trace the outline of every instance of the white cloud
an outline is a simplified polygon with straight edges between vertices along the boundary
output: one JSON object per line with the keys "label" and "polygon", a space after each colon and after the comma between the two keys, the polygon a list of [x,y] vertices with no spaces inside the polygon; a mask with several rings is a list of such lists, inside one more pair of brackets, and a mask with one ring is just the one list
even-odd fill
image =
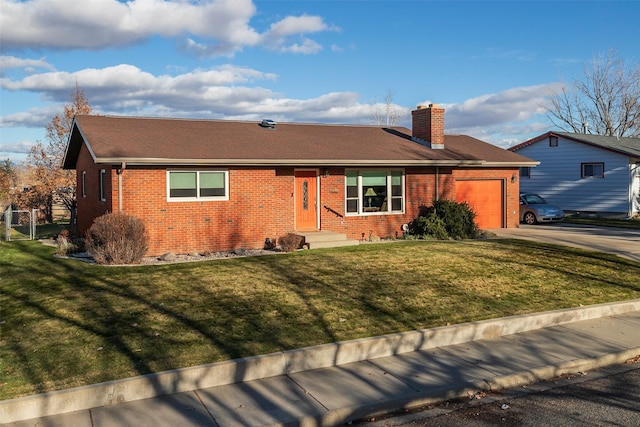
{"label": "white cloud", "polygon": [[[365,107],[357,102],[358,95],[351,92],[332,93],[304,100],[286,98],[270,89],[261,87],[260,83],[276,80],[277,75],[245,67],[226,65],[210,69],[198,69],[178,75],[154,75],[132,65],[122,64],[114,67],[82,69],[76,72],[49,72],[28,76],[16,81],[7,77],[0,79],[0,88],[10,91],[27,91],[39,94],[42,98],[62,104],[66,102],[77,84],[84,92],[96,114],[105,114],[221,118],[260,118],[265,115],[275,115],[288,121],[330,121],[344,123],[352,123],[362,117]],[[32,110],[28,112],[3,116],[1,126],[45,126],[56,113],[45,114],[41,111]]]}
{"label": "white cloud", "polygon": [[286,53],[292,53],[311,54],[316,53],[322,50],[322,46],[314,41],[309,39],[304,38],[301,45],[296,43],[288,46],[282,46],[278,51]]}
{"label": "white cloud", "polygon": [[48,63],[43,59],[26,59],[13,56],[0,56],[0,71],[12,69],[24,69],[30,72],[34,71],[36,69],[45,69],[52,70],[56,69],[52,65]]}
{"label": "white cloud", "polygon": [[35,128],[44,128],[51,120],[55,115],[60,113],[60,108],[55,106],[46,106],[48,107],[32,108],[26,111],[11,114],[0,117],[0,128],[18,127]]}
{"label": "white cloud", "polygon": [[287,17],[276,23],[271,25],[270,29],[264,36],[265,40],[278,39],[292,35],[307,33],[313,33],[328,30],[327,26],[320,17],[303,15],[298,17],[291,16]]}
{"label": "white cloud", "polygon": [[49,72],[31,75],[19,80],[12,80],[7,77],[0,79],[0,87],[7,90],[14,91],[24,90],[44,93],[45,98],[55,98],[54,94],[61,90],[66,91],[72,90],[77,83],[85,92],[105,90],[112,91],[120,91],[124,90],[144,92],[154,90],[194,89],[199,91],[204,88],[219,85],[233,85],[261,80],[273,80],[278,77],[272,73],[265,73],[249,68],[230,65],[225,65],[210,69],[199,69],[176,76],[163,75],[155,76],[132,65],[122,64],[101,69],[91,68],[80,70],[76,72]]}
{"label": "white cloud", "polygon": [[[445,126],[447,133],[456,134],[466,134],[505,148],[548,130],[552,124],[545,118],[547,96],[558,88],[558,83],[545,84],[512,88],[498,93],[488,94],[469,99],[459,104],[441,104],[446,109]],[[431,101],[425,101],[423,105],[428,105]]]}
{"label": "white cloud", "polygon": [[544,107],[547,102],[547,98],[557,87],[557,83],[512,88],[498,93],[484,95],[467,100],[460,104],[444,105],[447,109],[447,116],[450,125],[456,128],[471,128],[481,126],[487,127],[512,122],[522,122],[530,119],[534,116],[545,113]]}
{"label": "white cloud", "polygon": [[5,143],[0,146],[0,153],[7,154],[27,154],[30,150],[34,143],[27,141],[21,141],[19,142],[9,143]]}
{"label": "white cloud", "polygon": [[56,49],[92,49],[96,50],[117,46],[125,46],[142,41],[153,36],[184,38],[183,48],[200,56],[230,55],[244,48],[262,45],[284,52],[313,53],[319,51],[317,42],[307,42],[300,45],[289,45],[288,37],[330,30],[320,16],[289,16],[271,25],[270,29],[262,34],[251,27],[250,21],[257,12],[252,0],[211,0],[195,1],[173,0],[132,0],[125,2],[114,0],[84,0],[81,4],[74,0],[0,0],[0,23],[3,49],[10,50],[51,48]]}
{"label": "white cloud", "polygon": [[[277,75],[246,67],[226,65],[208,69],[196,69],[176,75],[155,75],[132,65],[122,64],[113,67],[84,69],[74,72],[46,72],[30,75],[20,79],[0,78],[0,86],[3,90],[32,92],[52,103],[47,107],[9,115],[2,117],[0,127],[44,127],[59,110],[61,104],[66,103],[77,84],[85,93],[94,111],[99,114],[257,120],[267,117],[280,121],[368,124],[374,123],[373,103],[359,103],[359,94],[352,92],[334,92],[307,99],[288,98],[264,86],[278,79]],[[442,104],[446,109],[445,123],[446,133],[470,135],[505,148],[548,130],[551,125],[543,118],[545,97],[558,84],[545,84],[535,86],[519,87],[470,99],[458,104]],[[395,109],[403,113],[398,125],[411,127],[409,111],[416,106],[393,105]]]}

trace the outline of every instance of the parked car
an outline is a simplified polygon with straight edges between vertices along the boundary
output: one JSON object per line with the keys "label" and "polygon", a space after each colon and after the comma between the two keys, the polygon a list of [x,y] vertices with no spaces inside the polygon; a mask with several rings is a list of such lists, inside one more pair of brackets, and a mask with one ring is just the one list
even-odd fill
{"label": "parked car", "polygon": [[562,221],[564,217],[564,213],[562,209],[556,206],[548,204],[543,197],[536,194],[527,193],[525,194],[520,194],[520,221],[527,224],[531,224]]}

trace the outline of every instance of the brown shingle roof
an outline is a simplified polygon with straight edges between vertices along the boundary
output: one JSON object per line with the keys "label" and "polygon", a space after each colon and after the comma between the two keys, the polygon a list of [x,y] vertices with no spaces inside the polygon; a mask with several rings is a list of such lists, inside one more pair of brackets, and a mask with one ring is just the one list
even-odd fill
{"label": "brown shingle roof", "polygon": [[66,169],[73,169],[83,142],[87,145],[96,163],[111,164],[121,163],[171,165],[185,164],[238,165],[421,165],[470,165],[517,166],[535,164],[532,160],[468,136],[445,135],[445,149],[432,149],[411,139],[411,131],[405,128],[386,128],[367,126],[281,123],[274,129],[265,128],[254,122],[119,117],[82,115],[77,117],[70,137],[64,164]]}

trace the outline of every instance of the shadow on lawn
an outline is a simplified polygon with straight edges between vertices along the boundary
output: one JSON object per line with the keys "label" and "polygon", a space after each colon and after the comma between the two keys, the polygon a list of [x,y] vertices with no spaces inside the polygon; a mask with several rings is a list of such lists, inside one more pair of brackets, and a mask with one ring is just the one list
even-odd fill
{"label": "shadow on lawn", "polygon": [[[357,263],[345,261],[338,253],[324,252],[323,274],[318,274],[315,266],[296,256],[285,258],[257,257],[243,260],[247,269],[256,270],[256,276],[275,277],[276,285],[296,296],[296,301],[286,304],[278,300],[282,295],[238,294],[222,298],[210,289],[194,265],[138,267],[149,274],[140,274],[140,284],[123,283],[118,280],[118,268],[93,266],[74,261],[51,258],[52,249],[19,243],[17,247],[40,260],[27,266],[9,265],[5,268],[16,278],[24,276],[12,269],[25,268],[25,277],[42,277],[41,281],[22,283],[17,287],[5,287],[4,296],[33,311],[43,320],[54,320],[64,327],[76,328],[86,343],[88,359],[105,366],[126,361],[126,375],[146,374],[182,366],[173,354],[190,343],[170,330],[155,329],[151,324],[154,318],[167,318],[177,331],[186,331],[207,344],[212,361],[256,355],[256,349],[265,348],[284,350],[306,345],[339,341],[351,327],[353,316],[370,316],[377,329],[387,333],[421,328],[416,322],[417,314],[424,314],[426,323],[444,319],[428,318],[429,312],[418,313],[421,308],[410,304],[413,290],[406,288],[403,302],[398,295],[386,296],[384,278],[377,277],[363,260],[368,255],[364,251]],[[545,256],[525,258],[515,255],[513,260],[485,258],[487,262],[523,264],[590,281],[597,280],[604,284],[639,292],[640,287],[616,282],[613,277],[596,277],[586,271],[571,270],[566,264],[556,265],[550,262],[556,256],[563,256],[563,247],[519,240],[489,241],[492,245],[511,245],[514,254],[534,249]],[[61,357],[77,358],[81,366],[83,354],[35,354],[42,348],[27,341],[36,338],[28,329],[37,325],[24,326],[24,334],[7,333],[5,339],[13,353],[23,358],[21,365],[33,384],[38,384],[38,392],[46,391],[49,372],[60,372]],[[167,270],[200,300],[163,301],[153,280]],[[586,251],[574,250],[591,263],[618,268],[638,268],[637,263],[609,255]],[[448,293],[461,292],[443,278],[429,277],[429,285],[438,299],[447,299]],[[467,293],[460,296],[462,300],[480,306],[496,305],[494,297]],[[297,326],[301,333],[293,337],[290,328],[278,328],[279,324],[292,321],[300,307],[304,307],[304,315]],[[339,279],[341,273],[358,276],[357,286],[346,289]],[[202,304],[196,310],[186,310],[184,304]],[[98,375],[90,380],[101,381],[116,379]],[[57,304],[52,304],[62,293],[65,297]],[[226,323],[214,322],[214,318],[226,319]],[[237,330],[234,323],[242,323],[242,328]],[[265,315],[271,312],[277,313],[269,318]],[[242,379],[243,373],[238,371],[237,378]],[[58,279],[49,282],[46,277]]]}
{"label": "shadow on lawn", "polygon": [[[51,258],[54,249],[27,242],[15,242],[13,248],[23,252],[29,261],[27,266],[9,260],[4,267],[5,273],[16,280],[13,286],[5,284],[3,293],[9,305],[20,307],[27,312],[17,316],[25,321],[21,324],[6,324],[3,329],[14,328],[2,338],[37,392],[49,391],[51,383],[75,376],[83,378],[82,366],[95,370],[90,361],[106,367],[127,360],[128,375],[146,374],[158,371],[156,360],[185,344],[179,337],[172,337],[171,331],[158,331],[143,324],[153,317],[163,317],[179,325],[178,330],[186,330],[208,343],[220,359],[234,359],[255,354],[254,349],[266,345],[273,348],[290,349],[295,346],[290,336],[283,336],[281,330],[263,325],[260,311],[266,307],[282,307],[277,301],[259,300],[260,296],[234,295],[231,303],[220,302],[193,270],[193,264],[170,267],[181,276],[180,280],[210,308],[202,308],[193,316],[174,301],[162,301],[153,291],[153,278],[167,268],[160,266],[134,268],[144,269],[150,273],[135,286],[118,281],[117,268],[88,265],[77,261]],[[317,278],[305,264],[293,269],[290,264],[285,266],[257,257],[246,261],[248,268],[267,270],[278,278],[278,283],[297,294],[309,317],[304,327],[319,329],[311,336],[324,336],[324,342],[336,341],[335,324],[329,322],[314,296],[329,291],[340,293],[345,290]],[[211,327],[211,317],[221,317],[233,321],[244,314],[246,325],[243,330],[252,335],[247,341],[243,336],[230,334],[221,327]],[[81,354],[64,352],[64,343],[71,339],[83,340]],[[58,336],[42,334],[42,326],[46,323],[48,329],[59,328],[75,330],[76,338],[67,333]],[[97,374],[88,379],[95,382],[117,379]],[[67,377],[57,377],[66,365],[71,371]],[[287,322],[286,313],[275,322]],[[149,292],[140,292],[140,285],[148,287]],[[332,262],[341,269],[337,256]],[[348,297],[358,300],[367,295]],[[240,381],[244,374],[238,371],[237,377]],[[162,370],[180,367],[167,365]]]}
{"label": "shadow on lawn", "polygon": [[[42,346],[31,341],[41,339],[55,340],[56,336],[38,337],[38,323],[53,321],[57,327],[70,327],[87,342],[86,353],[101,352],[95,361],[105,366],[114,362],[112,356],[129,360],[128,372],[134,375],[155,372],[147,357],[137,349],[145,344],[150,347],[147,354],[153,361],[153,342],[163,342],[155,351],[162,351],[179,342],[173,341],[171,337],[138,327],[135,323],[137,316],[165,316],[181,324],[187,329],[200,335],[218,349],[229,351],[228,358],[236,357],[240,350],[229,343],[220,340],[198,321],[170,308],[170,304],[159,304],[158,301],[131,290],[129,284],[119,283],[107,274],[104,267],[89,266],[80,262],[68,260],[52,260],[52,250],[36,246],[20,245],[20,249],[28,253],[31,259],[36,258],[40,260],[25,266],[12,265],[11,260],[2,268],[21,283],[11,286],[4,285],[3,293],[9,304],[23,307],[26,312],[23,325],[5,325],[2,329],[21,328],[22,332],[3,334],[10,351],[21,358],[21,367],[39,392],[45,391],[52,379],[46,374],[60,371],[60,365],[74,365],[69,360],[61,361],[65,354],[42,354]],[[82,365],[82,354],[66,354],[77,359],[78,364]],[[42,280],[30,281],[20,280],[25,277],[40,277]],[[112,380],[117,378],[97,377],[99,381]],[[128,306],[135,307],[135,312],[126,312]],[[196,286],[195,278],[188,286]],[[42,343],[45,348],[54,342]],[[29,334],[29,328],[34,328],[34,334]],[[28,270],[21,274],[19,270]],[[81,376],[81,371],[75,374]]]}
{"label": "shadow on lawn", "polygon": [[[258,257],[245,260],[247,267],[277,278],[277,284],[298,296],[295,304],[284,305],[277,300],[278,296],[260,295],[234,295],[231,302],[221,301],[202,281],[193,264],[170,267],[170,271],[204,302],[202,307],[194,313],[182,309],[178,301],[163,301],[154,292],[154,277],[168,269],[162,266],[136,267],[148,272],[136,286],[118,280],[118,268],[91,266],[76,261],[52,258],[52,248],[26,243],[13,246],[23,252],[29,261],[28,266],[9,261],[5,268],[8,275],[20,282],[3,290],[6,299],[30,312],[23,325],[5,325],[20,330],[6,334],[4,338],[10,351],[19,359],[20,368],[39,392],[47,391],[52,382],[83,377],[82,368],[96,370],[92,363],[107,367],[126,362],[126,375],[146,374],[179,367],[180,363],[171,365],[171,351],[179,351],[184,342],[169,331],[155,330],[147,324],[150,318],[163,317],[178,325],[177,330],[185,330],[204,341],[220,359],[233,359],[256,354],[254,349],[266,346],[282,350],[296,348],[300,343],[309,345],[321,342],[330,343],[338,340],[337,329],[348,329],[352,309],[358,304],[358,310],[377,312],[386,330],[404,330],[416,327],[409,321],[398,319],[377,300],[372,289],[381,285],[363,269],[357,270],[363,284],[350,295],[341,284],[320,279],[308,265],[295,259],[287,263],[274,262],[268,257]],[[287,329],[277,329],[277,323],[289,321],[286,310],[298,310],[303,306],[306,318],[298,329],[312,328],[311,334],[291,338]],[[327,253],[328,263],[338,272],[354,269],[352,265],[345,265],[338,256]],[[247,325],[243,329],[249,338],[228,333],[232,322],[241,316]],[[327,292],[342,298],[338,313],[326,312],[334,309],[323,299]],[[64,352],[65,340],[81,340],[81,353]],[[285,310],[269,321],[276,323],[270,327],[262,312],[273,308]],[[41,333],[45,323],[48,330],[59,328],[72,330],[58,336]],[[97,372],[87,380],[94,382],[116,379]],[[229,325],[211,325],[212,317],[229,319]],[[244,373],[238,371],[237,376],[240,381]],[[167,362],[157,360],[168,355]],[[146,287],[149,292],[141,292],[141,287]],[[71,371],[64,373],[65,365]]]}
{"label": "shadow on lawn", "polygon": [[[298,327],[316,329],[311,333],[314,340],[321,336],[326,343],[338,341],[342,333],[350,327],[350,317],[375,313],[379,328],[396,331],[416,329],[415,318],[405,316],[389,304],[398,303],[384,294],[384,277],[378,277],[367,267],[365,251],[356,261],[345,261],[339,254],[328,251],[324,253],[323,271],[319,274],[315,266],[296,255],[276,260],[266,257],[257,257],[241,261],[256,274],[275,278],[274,284],[295,295],[297,303],[284,304],[278,300],[283,295],[232,295],[224,300],[211,289],[211,285],[194,265],[139,267],[141,282],[133,284],[119,281],[118,268],[93,266],[70,260],[52,259],[53,250],[26,242],[14,244],[32,261],[27,266],[8,260],[3,267],[6,276],[14,278],[14,285],[3,283],[3,297],[29,311],[15,316],[25,320],[22,325],[8,324],[2,328],[20,328],[20,333],[3,334],[7,346],[17,357],[21,367],[40,393],[55,379],[48,376],[49,372],[59,372],[61,358],[68,357],[82,365],[84,356],[89,355],[94,362],[104,365],[127,362],[129,375],[149,374],[157,370],[157,358],[186,343],[181,336],[172,336],[171,331],[155,331],[148,323],[154,318],[163,317],[178,325],[177,330],[185,330],[206,341],[215,352],[228,360],[252,355],[255,348],[267,344],[282,350],[294,348],[292,344],[304,338],[287,336],[289,329],[280,330],[274,327],[279,322],[288,322],[289,310],[299,309],[301,301],[307,317]],[[546,256],[509,260],[486,257],[487,262],[525,264],[592,281],[596,279],[608,285],[640,292],[640,286],[616,283],[613,277],[595,277],[587,272],[571,270],[565,263],[562,267],[548,262],[556,255],[561,257],[563,250],[557,246],[514,240],[489,242],[496,245],[510,245],[516,254],[519,248],[535,249]],[[54,327],[72,328],[86,342],[87,352],[83,354],[38,354],[39,347],[29,341],[44,338],[37,333],[38,322],[54,321]],[[202,306],[193,311],[183,310],[185,304],[197,304],[195,300],[162,301],[154,281],[163,274],[171,274],[198,296]],[[575,256],[586,257],[591,263],[616,268],[640,269],[639,264],[610,255],[574,250]],[[211,326],[213,316],[231,320],[245,314],[247,323],[243,329],[251,338],[247,340],[224,329],[224,325]],[[177,373],[173,382],[168,385],[152,375],[147,378],[157,396],[181,391],[182,382],[191,381]],[[452,287],[444,279],[429,277],[430,284],[438,295],[443,297]],[[356,275],[358,285],[347,290],[340,281],[338,273]],[[463,295],[463,299],[482,305],[489,302],[476,295]],[[338,363],[341,358],[342,344],[336,344],[333,363]],[[242,381],[246,375],[241,366],[234,374],[236,381]],[[267,407],[273,403],[268,396],[261,396],[258,404]],[[264,318],[264,313],[281,310],[273,319]],[[392,353],[396,351],[395,342],[390,338],[388,344]],[[116,379],[95,377],[88,380],[103,381]],[[419,348],[425,343],[419,340],[415,345]],[[31,278],[21,282],[21,277]],[[169,369],[180,366],[165,366]]]}
{"label": "shadow on lawn", "polygon": [[[512,264],[523,265],[555,272],[568,276],[575,280],[597,281],[606,286],[623,289],[636,292],[640,291],[640,280],[631,285],[615,281],[615,272],[620,271],[630,272],[636,270],[640,277],[640,263],[617,255],[577,248],[569,248],[557,245],[520,239],[502,239],[487,241],[491,244],[503,246],[507,244],[513,247],[515,254],[512,260],[501,258],[492,260],[498,262],[508,262]],[[608,276],[595,275],[586,271],[575,268],[579,260],[581,265],[585,259],[587,264],[608,269],[613,273]],[[573,264],[564,262],[556,263],[553,259],[567,257],[568,252],[575,261]],[[531,256],[532,251],[538,252],[539,256]],[[517,254],[528,253],[526,258]]]}

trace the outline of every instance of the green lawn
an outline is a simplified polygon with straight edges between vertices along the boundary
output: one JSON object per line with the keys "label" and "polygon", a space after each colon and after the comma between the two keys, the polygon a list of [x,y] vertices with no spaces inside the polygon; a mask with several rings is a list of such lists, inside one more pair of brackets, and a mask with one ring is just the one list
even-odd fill
{"label": "green lawn", "polygon": [[107,267],[52,257],[55,249],[33,241],[0,242],[0,400],[153,372],[336,341],[503,316],[637,298],[640,298],[640,263],[610,255],[519,240],[480,240],[476,241],[412,241],[363,245],[346,248],[300,251],[294,253],[157,266]]}

